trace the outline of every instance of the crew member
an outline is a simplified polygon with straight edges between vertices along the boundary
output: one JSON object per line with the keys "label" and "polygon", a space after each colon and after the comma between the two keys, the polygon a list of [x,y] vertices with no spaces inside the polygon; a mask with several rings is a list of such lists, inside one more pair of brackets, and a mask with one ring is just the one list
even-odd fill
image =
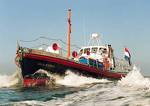
{"label": "crew member", "polygon": [[104,66],[104,70],[107,71],[109,70],[110,66],[108,58],[104,58],[103,62]]}

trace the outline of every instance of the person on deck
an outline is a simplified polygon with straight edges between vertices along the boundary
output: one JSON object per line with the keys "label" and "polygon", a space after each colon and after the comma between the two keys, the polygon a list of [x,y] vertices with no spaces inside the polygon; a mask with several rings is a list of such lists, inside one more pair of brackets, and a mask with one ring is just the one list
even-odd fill
{"label": "person on deck", "polygon": [[110,66],[109,63],[108,59],[106,58],[105,57],[103,61],[104,65],[104,70],[107,71],[108,71]]}

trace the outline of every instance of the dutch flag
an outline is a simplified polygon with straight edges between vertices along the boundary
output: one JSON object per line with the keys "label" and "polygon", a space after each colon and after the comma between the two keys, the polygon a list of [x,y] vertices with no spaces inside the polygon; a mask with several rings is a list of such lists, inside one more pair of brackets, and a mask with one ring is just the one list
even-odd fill
{"label": "dutch flag", "polygon": [[131,55],[128,49],[129,48],[124,48],[124,57],[127,62],[128,60],[130,67],[131,65]]}

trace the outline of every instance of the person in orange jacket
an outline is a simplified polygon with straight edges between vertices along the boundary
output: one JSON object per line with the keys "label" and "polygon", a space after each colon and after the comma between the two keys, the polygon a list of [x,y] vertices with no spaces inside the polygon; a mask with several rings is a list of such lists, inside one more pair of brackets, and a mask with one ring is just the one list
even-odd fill
{"label": "person in orange jacket", "polygon": [[110,66],[108,59],[109,58],[104,58],[103,62],[104,66],[104,70],[107,71],[109,70]]}

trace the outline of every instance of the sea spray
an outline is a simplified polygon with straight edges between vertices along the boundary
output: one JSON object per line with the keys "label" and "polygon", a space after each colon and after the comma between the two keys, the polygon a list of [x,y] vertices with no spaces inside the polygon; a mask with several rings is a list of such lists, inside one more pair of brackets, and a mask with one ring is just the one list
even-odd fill
{"label": "sea spray", "polygon": [[44,73],[49,77],[55,80],[55,81],[54,83],[58,85],[62,85],[72,87],[78,87],[86,84],[99,83],[107,83],[111,81],[104,79],[97,79],[90,77],[88,77],[80,75],[74,73],[70,70],[67,70],[65,74],[65,76],[60,76],[56,74],[49,73],[45,70],[41,69],[39,70],[35,73],[39,72],[37,73]]}
{"label": "sea spray", "polygon": [[128,87],[135,89],[149,89],[150,87],[150,79],[149,78],[145,78],[140,72],[140,69],[135,66],[134,66],[132,71],[128,73],[126,77],[123,77],[119,82],[118,80],[118,84],[119,86]]}
{"label": "sea spray", "polygon": [[15,70],[17,71],[13,74],[11,75],[0,75],[0,88],[5,87],[10,87],[14,86],[18,84],[21,84],[22,82],[22,80],[19,70]]}
{"label": "sea spray", "polygon": [[66,76],[62,79],[57,79],[56,82],[58,84],[68,86],[76,87],[87,84],[97,83],[101,83],[110,82],[109,80],[103,79],[97,79],[89,77],[78,75],[74,73],[69,70],[67,71],[66,72]]}

